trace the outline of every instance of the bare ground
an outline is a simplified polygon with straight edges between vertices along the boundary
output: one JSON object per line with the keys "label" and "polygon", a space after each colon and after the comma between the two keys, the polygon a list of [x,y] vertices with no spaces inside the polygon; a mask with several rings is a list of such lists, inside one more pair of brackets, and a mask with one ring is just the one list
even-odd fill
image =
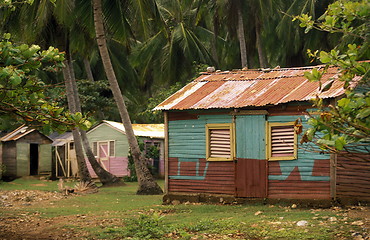
{"label": "bare ground", "polygon": [[[65,216],[49,218],[42,218],[40,213],[27,211],[28,206],[35,206],[40,207],[52,204],[56,201],[62,199],[69,197],[79,197],[74,195],[67,196],[58,192],[53,192],[22,190],[15,191],[0,191],[0,240],[32,240],[37,239],[41,240],[46,239],[55,240],[76,239],[94,239],[83,229],[90,227],[99,227],[103,228],[114,225],[123,225],[122,220],[101,216],[97,220],[96,216],[79,215]],[[360,206],[346,208],[344,214],[352,219],[357,219],[351,224],[363,227],[363,233],[353,233],[353,239],[359,240],[364,239],[370,239],[369,235],[370,223],[370,207]],[[68,227],[72,222],[80,230],[76,231]],[[3,213],[10,210],[18,213],[15,215],[5,214]]]}

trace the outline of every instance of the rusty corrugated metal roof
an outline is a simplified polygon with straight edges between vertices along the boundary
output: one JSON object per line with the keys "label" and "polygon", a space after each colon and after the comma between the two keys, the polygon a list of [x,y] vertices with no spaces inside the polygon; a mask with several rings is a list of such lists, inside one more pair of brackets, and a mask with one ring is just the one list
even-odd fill
{"label": "rusty corrugated metal roof", "polygon": [[[344,94],[343,82],[335,80],[338,78],[338,67],[332,67],[328,68],[321,81],[322,87],[334,80],[334,82],[331,88],[327,91],[321,92],[319,82],[310,82],[304,76],[305,71],[310,71],[314,68],[323,69],[324,65],[319,66],[291,68],[252,70],[222,71],[224,72],[203,73],[196,79],[158,105],[154,110],[175,110],[198,109],[237,108],[252,106],[258,106],[275,105],[295,101],[307,101],[317,97],[324,98],[333,98]],[[356,76],[355,82],[360,79]]]}

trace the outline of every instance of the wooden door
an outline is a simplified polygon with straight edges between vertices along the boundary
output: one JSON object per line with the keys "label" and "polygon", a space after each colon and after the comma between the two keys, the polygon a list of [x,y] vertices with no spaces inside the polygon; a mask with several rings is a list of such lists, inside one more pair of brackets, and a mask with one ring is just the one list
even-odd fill
{"label": "wooden door", "polygon": [[235,182],[236,186],[236,195],[239,197],[262,198],[267,196],[267,163],[265,151],[266,146],[265,141],[265,124],[266,126],[265,115],[242,115],[240,116],[236,116],[236,152],[237,156],[236,171],[236,178]]}
{"label": "wooden door", "polygon": [[238,159],[236,166],[236,189],[237,197],[263,198],[267,196],[267,160],[249,159]]}
{"label": "wooden door", "polygon": [[102,166],[105,170],[109,171],[109,143],[107,142],[99,142],[98,145],[98,155],[99,161]]}

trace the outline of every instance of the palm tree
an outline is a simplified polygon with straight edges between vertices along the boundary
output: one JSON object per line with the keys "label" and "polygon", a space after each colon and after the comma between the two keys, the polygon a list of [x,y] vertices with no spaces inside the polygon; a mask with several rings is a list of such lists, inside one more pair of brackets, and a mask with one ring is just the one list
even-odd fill
{"label": "palm tree", "polygon": [[[76,30],[72,35],[71,30],[79,27],[73,17],[75,14],[74,1],[59,1],[54,5],[49,1],[45,0],[41,0],[31,5],[26,5],[21,7],[17,15],[19,21],[18,25],[26,30],[16,34],[18,34],[20,38],[32,42],[41,42],[45,45],[53,45],[66,52],[65,68],[63,72],[66,87],[68,104],[71,112],[81,112],[81,110],[73,67],[71,50],[70,45],[71,42],[77,42],[80,36]],[[90,163],[103,185],[109,185],[114,184],[120,181],[117,177],[107,171],[98,163],[93,154],[85,132],[75,128],[73,135],[76,148],[80,178],[85,181],[91,181],[91,177],[87,170],[86,162],[84,158],[84,149]],[[36,29],[31,28],[36,25]]]}
{"label": "palm tree", "polygon": [[106,42],[102,11],[101,0],[93,0],[94,16],[94,21],[96,34],[96,38],[99,50],[104,67],[106,75],[108,80],[122,120],[128,140],[133,158],[134,159],[135,167],[138,178],[139,187],[136,194],[162,194],[163,192],[159,185],[155,181],[146,164],[143,156],[140,151],[137,141],[133,131],[130,118],[120,89],[111,62]]}

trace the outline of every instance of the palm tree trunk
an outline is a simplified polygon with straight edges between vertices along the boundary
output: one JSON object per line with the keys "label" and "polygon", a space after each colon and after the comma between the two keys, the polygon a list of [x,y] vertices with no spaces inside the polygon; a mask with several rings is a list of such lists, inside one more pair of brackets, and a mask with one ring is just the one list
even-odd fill
{"label": "palm tree trunk", "polygon": [[[76,128],[72,130],[76,155],[79,174],[80,180],[84,182],[92,182],[90,173],[89,172],[84,158],[83,149],[79,132],[78,132],[77,128]],[[65,81],[67,99],[68,103],[68,107],[71,113],[75,113],[76,111],[76,105],[74,99],[73,93],[73,89],[71,77],[69,69],[69,65],[68,61],[64,61],[65,67],[64,69],[63,67],[63,73]]]}
{"label": "palm tree trunk", "polygon": [[244,24],[241,9],[241,7],[238,7],[237,13],[238,15],[238,24],[237,33],[239,41],[240,50],[242,67],[243,69],[244,67],[248,68],[247,55],[246,45],[244,29]]}
{"label": "palm tree trunk", "polygon": [[163,192],[157,183],[156,183],[145,162],[145,160],[140,151],[137,140],[134,134],[132,127],[131,122],[126,106],[113,69],[109,55],[108,49],[106,44],[105,33],[103,23],[103,17],[101,4],[101,0],[93,0],[94,14],[94,20],[96,35],[97,42],[99,50],[105,71],[107,77],[116,103],[124,126],[126,134],[134,161],[135,165],[136,172],[138,179],[139,187],[136,194],[162,194]]}
{"label": "palm tree trunk", "polygon": [[266,57],[265,53],[263,49],[263,46],[261,38],[261,26],[259,21],[256,15],[255,20],[256,27],[255,29],[256,39],[256,43],[259,59],[260,67],[262,68],[266,68],[268,64],[267,63]]}
{"label": "palm tree trunk", "polygon": [[[106,186],[121,184],[121,182],[119,178],[107,171],[99,164],[94,155],[90,146],[89,141],[86,134],[86,131],[79,129],[80,138],[82,142],[86,155],[94,171],[103,185]],[[69,56],[69,62],[68,66],[70,71],[71,83],[73,94],[75,106],[75,111],[78,112],[82,112],[78,91],[77,85],[72,63],[72,57],[70,53]]]}
{"label": "palm tree trunk", "polygon": [[87,79],[91,81],[94,81],[93,72],[92,74],[91,66],[89,61],[85,56],[83,60],[85,70],[87,75]]}

